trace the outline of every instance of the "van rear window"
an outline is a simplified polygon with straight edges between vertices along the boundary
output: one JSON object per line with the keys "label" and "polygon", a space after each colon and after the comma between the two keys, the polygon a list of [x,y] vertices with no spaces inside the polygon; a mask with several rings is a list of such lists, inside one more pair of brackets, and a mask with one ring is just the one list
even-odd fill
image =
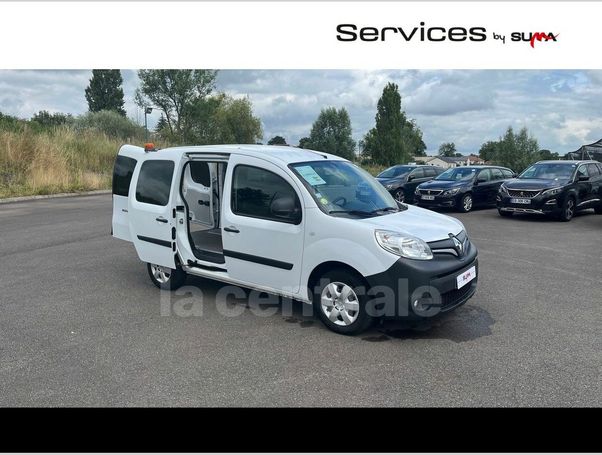
{"label": "van rear window", "polygon": [[115,162],[113,175],[112,188],[113,195],[123,196],[127,197],[129,193],[129,188],[131,180],[137,161],[134,159],[129,157],[118,155]]}
{"label": "van rear window", "polygon": [[142,165],[138,179],[136,190],[136,200],[140,202],[162,206],[168,205],[174,168],[174,162],[169,160],[147,160]]}

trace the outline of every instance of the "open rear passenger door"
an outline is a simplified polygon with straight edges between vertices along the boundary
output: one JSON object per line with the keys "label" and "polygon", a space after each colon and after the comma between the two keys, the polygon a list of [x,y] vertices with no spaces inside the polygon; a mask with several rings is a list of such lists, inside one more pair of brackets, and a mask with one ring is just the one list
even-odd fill
{"label": "open rear passenger door", "polygon": [[140,259],[145,262],[175,269],[175,206],[174,201],[176,193],[173,182],[180,163],[168,158],[162,158],[153,153],[152,158],[148,157],[137,167],[133,177],[132,192],[129,198],[129,216],[131,237]]}

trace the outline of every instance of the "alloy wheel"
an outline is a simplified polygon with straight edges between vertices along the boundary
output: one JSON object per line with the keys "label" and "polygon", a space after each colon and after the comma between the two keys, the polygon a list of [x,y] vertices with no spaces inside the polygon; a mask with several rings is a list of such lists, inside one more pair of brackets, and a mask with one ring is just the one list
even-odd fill
{"label": "alloy wheel", "polygon": [[403,190],[397,190],[395,194],[394,199],[398,202],[404,203],[405,195]]}
{"label": "alloy wheel", "polygon": [[168,268],[153,264],[151,264],[151,270],[152,274],[156,281],[162,284],[166,283],[170,280],[171,276],[171,270]]}
{"label": "alloy wheel", "polygon": [[472,209],[473,203],[472,197],[468,195],[466,196],[465,196],[462,202],[463,203],[463,207],[466,212],[468,212]]}
{"label": "alloy wheel", "polygon": [[573,200],[574,199],[568,199],[566,207],[566,217],[567,219],[571,219],[573,217],[574,213],[575,204]]}

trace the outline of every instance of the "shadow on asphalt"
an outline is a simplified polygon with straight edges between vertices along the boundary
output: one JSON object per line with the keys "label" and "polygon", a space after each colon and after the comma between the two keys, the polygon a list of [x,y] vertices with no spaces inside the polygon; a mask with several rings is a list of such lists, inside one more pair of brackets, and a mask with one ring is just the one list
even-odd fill
{"label": "shadow on asphalt", "polygon": [[470,341],[492,334],[491,326],[496,322],[484,308],[470,305],[465,305],[451,312],[432,319],[415,323],[411,323],[400,321],[384,321],[381,326],[376,328],[376,334],[365,336],[361,339],[371,342],[378,342],[389,341],[393,339],[408,340],[433,339],[446,339],[458,343]]}
{"label": "shadow on asphalt", "polygon": [[[377,322],[371,330],[359,336],[362,340],[370,342],[380,342],[393,340],[445,339],[458,343],[470,341],[492,334],[491,327],[495,322],[488,311],[480,307],[467,304],[448,313],[421,322],[387,321]],[[263,311],[273,308],[273,315],[268,317],[281,317],[286,323],[297,325],[302,328],[318,326],[327,330],[313,314],[312,307],[299,301],[284,299],[262,292],[253,291],[246,288],[241,288],[244,292],[244,297],[228,296],[225,303],[230,307],[238,307],[243,306],[246,310],[252,312],[255,308]],[[212,294],[216,293],[224,284],[208,279],[190,276],[187,281],[187,285],[194,286]]]}

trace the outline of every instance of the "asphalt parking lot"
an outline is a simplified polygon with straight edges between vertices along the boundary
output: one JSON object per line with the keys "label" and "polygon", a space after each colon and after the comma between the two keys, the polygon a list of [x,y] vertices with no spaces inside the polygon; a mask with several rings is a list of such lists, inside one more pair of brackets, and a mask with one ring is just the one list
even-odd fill
{"label": "asphalt parking lot", "polygon": [[602,216],[587,212],[566,224],[534,217],[500,218],[495,210],[480,210],[466,214],[449,213],[461,219],[480,252],[480,272],[478,293],[466,305],[427,326],[408,328],[394,323],[352,338],[332,333],[311,316],[303,315],[303,304],[294,304],[290,315],[271,305],[272,316],[256,316],[245,299],[234,300],[228,309],[241,315],[229,318],[213,303],[220,284],[205,279],[189,279],[187,293],[162,299],[160,291],[153,286],[130,244],[110,238],[111,195],[0,204],[0,406],[511,406],[602,406]]}

